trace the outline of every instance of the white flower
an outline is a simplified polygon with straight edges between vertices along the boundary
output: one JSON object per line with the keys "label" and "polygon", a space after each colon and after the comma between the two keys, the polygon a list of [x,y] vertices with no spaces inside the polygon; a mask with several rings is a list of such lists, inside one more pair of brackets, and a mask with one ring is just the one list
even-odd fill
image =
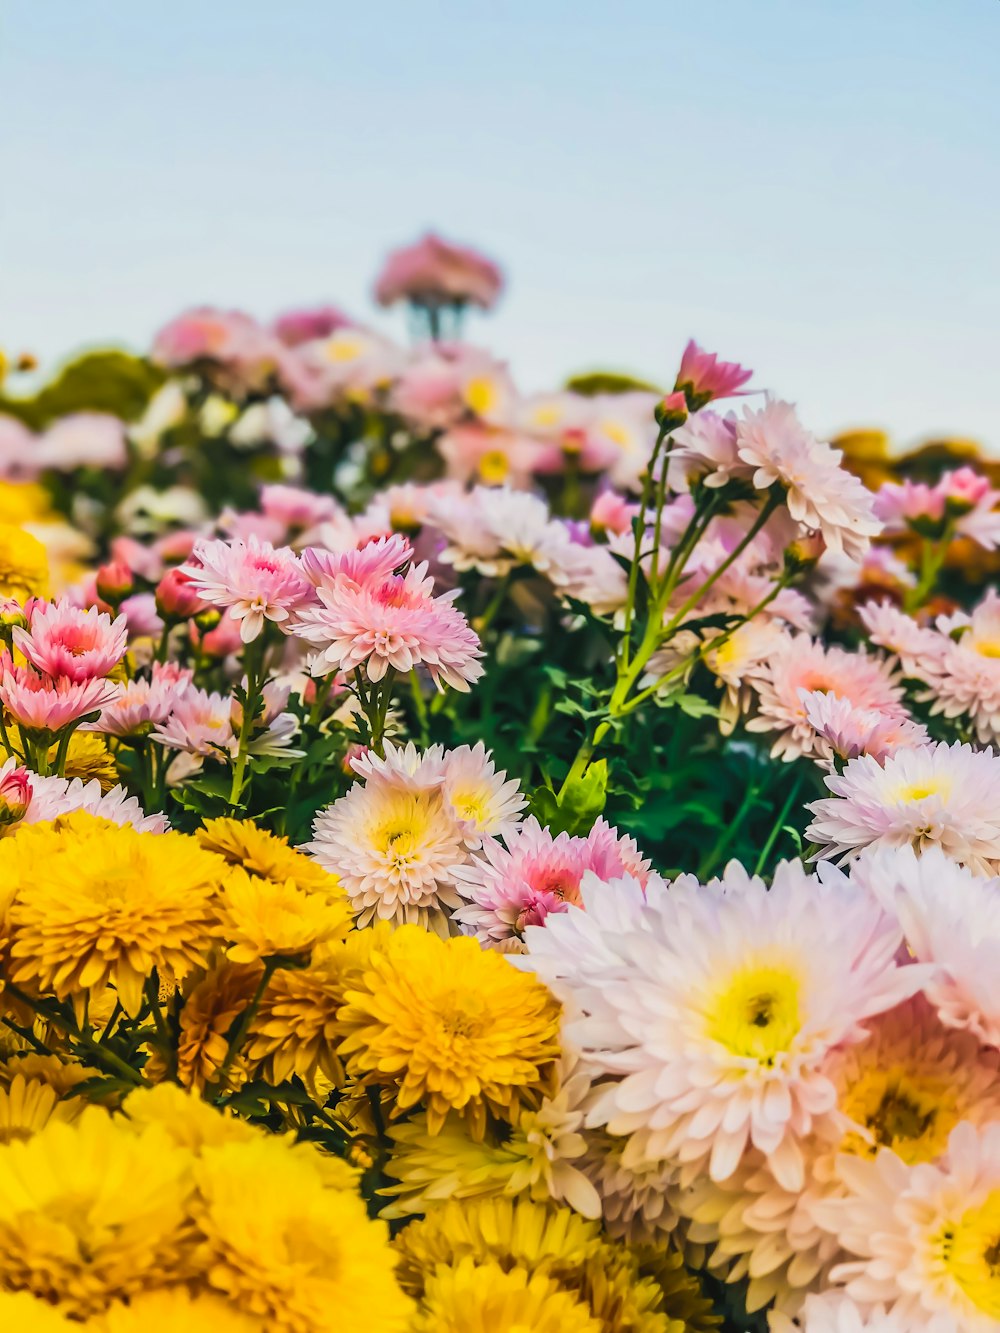
{"label": "white flower", "polygon": [[[842,1292],[834,1290],[820,1295],[810,1295],[794,1322],[780,1315],[771,1317],[769,1321],[770,1333],[915,1333],[914,1326],[904,1322],[901,1317],[886,1311],[884,1306],[865,1306],[857,1304]],[[925,1333],[935,1333],[934,1328],[928,1327]]]}
{"label": "white flower", "polygon": [[847,761],[865,753],[880,761],[899,749],[929,743],[929,736],[922,724],[883,713],[876,709],[859,709],[848,699],[826,691],[808,691],[800,689],[799,693],[809,723],[817,733],[816,754],[828,767],[832,767],[834,756]]}
{"label": "white flower", "polygon": [[103,795],[99,783],[95,778],[85,783],[79,778],[69,780],[57,777],[41,777],[31,775],[32,796],[22,822],[32,824],[50,820],[77,811],[83,811],[118,825],[130,825],[140,832],[163,833],[171,827],[167,816],[161,813],[145,814],[136,797],[129,795],[119,784]]}

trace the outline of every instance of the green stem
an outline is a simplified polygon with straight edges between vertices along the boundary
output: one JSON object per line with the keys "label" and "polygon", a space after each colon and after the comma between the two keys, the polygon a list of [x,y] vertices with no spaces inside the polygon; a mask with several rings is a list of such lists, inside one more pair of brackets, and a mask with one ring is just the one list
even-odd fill
{"label": "green stem", "polygon": [[504,602],[508,593],[512,578],[512,571],[508,571],[498,582],[494,592],[482,614],[473,621],[473,627],[481,638],[485,635]]}
{"label": "green stem", "polygon": [[698,866],[697,875],[700,880],[704,880],[721,859],[732,843],[743,824],[756,799],[759,788],[751,782],[748,785],[736,814],[714,846],[702,860]]}
{"label": "green stem", "polygon": [[145,995],[150,1008],[157,1034],[167,1065],[167,1076],[170,1080],[175,1076],[177,1059],[173,1041],[159,1003],[159,985],[157,976],[155,972],[147,979],[144,987]]}
{"label": "green stem", "polygon": [[420,680],[415,667],[409,673],[410,686],[420,734],[421,747],[425,749],[430,745],[429,715]]}
{"label": "green stem", "polygon": [[239,734],[237,755],[233,767],[233,776],[229,799],[229,814],[235,816],[241,804],[249,753],[249,746],[254,724],[260,711],[263,700],[261,692],[265,674],[264,669],[265,641],[263,634],[247,646],[244,662],[247,681]]}
{"label": "green stem", "polygon": [[251,1001],[240,1017],[237,1024],[230,1037],[224,1059],[212,1081],[221,1088],[238,1053],[240,1048],[245,1040],[271,978],[280,965],[280,961],[274,958],[266,958],[264,962],[262,975]]}
{"label": "green stem", "polygon": [[42,1042],[30,1028],[21,1025],[9,1018],[5,1017],[0,1021],[6,1027],[27,1042],[36,1052],[47,1056],[52,1054],[48,1047]]}
{"label": "green stem", "polygon": [[108,1069],[124,1080],[139,1085],[146,1083],[141,1074],[113,1052],[80,1031],[76,1024],[69,1021],[58,1008],[36,997],[31,996],[8,980],[5,986],[11,995],[27,1005],[51,1023],[63,1031],[88,1053],[95,1063]]}
{"label": "green stem", "polygon": [[754,875],[761,874],[767,862],[776,841],[785,824],[793,804],[799,793],[804,776],[800,772],[782,807],[765,843],[754,868]]}
{"label": "green stem", "polygon": [[936,542],[924,539],[921,546],[920,571],[917,585],[907,593],[904,599],[904,610],[911,613],[923,606],[934,592],[939,574],[954,534],[954,524],[950,521],[940,539]]}

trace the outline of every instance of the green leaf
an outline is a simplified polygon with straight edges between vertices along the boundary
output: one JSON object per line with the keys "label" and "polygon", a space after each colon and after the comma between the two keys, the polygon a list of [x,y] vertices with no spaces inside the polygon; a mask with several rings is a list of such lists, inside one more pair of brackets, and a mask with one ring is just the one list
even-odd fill
{"label": "green leaf", "polygon": [[582,776],[567,783],[559,796],[549,787],[538,787],[529,799],[529,807],[532,814],[555,834],[565,831],[573,835],[587,832],[604,810],[607,801],[608,771],[607,761],[602,759],[593,762]]}

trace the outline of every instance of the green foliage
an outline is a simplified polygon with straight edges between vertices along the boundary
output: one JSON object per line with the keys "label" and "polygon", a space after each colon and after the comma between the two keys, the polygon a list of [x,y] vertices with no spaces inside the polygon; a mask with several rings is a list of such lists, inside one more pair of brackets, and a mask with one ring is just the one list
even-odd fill
{"label": "green foliage", "polygon": [[17,417],[32,429],[41,430],[61,416],[82,411],[107,412],[127,421],[136,420],[141,415],[153,394],[165,379],[163,372],[144,359],[116,350],[89,352],[67,364],[57,376],[30,398],[8,398],[0,393],[0,411]]}
{"label": "green foliage", "polygon": [[588,397],[604,394],[619,394],[638,391],[655,393],[661,395],[667,391],[656,385],[624,373],[605,371],[593,371],[570,377],[565,384],[566,389]]}

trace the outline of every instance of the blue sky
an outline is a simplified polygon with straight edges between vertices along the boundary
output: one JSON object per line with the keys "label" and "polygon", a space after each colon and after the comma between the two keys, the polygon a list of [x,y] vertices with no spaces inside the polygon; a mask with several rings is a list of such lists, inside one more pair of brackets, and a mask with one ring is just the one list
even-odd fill
{"label": "blue sky", "polygon": [[0,342],[55,358],[79,345],[119,341],[141,348],[157,325],[187,303],[238,304],[263,317],[291,304],[329,298],[403,336],[402,316],[373,314],[367,292],[382,253],[428,226],[484,247],[508,268],[510,290],[497,316],[472,322],[469,335],[509,358],[519,383],[533,390],[597,365],[669,380],[687,335],[756,368],[760,383],[795,401],[818,432],[865,424],[886,427],[900,443],[941,432],[974,436],[1000,451],[997,312],[1000,307],[1000,93],[996,77],[999,0],[574,0],[365,0],[174,0],[162,6],[107,0],[0,0]]}

